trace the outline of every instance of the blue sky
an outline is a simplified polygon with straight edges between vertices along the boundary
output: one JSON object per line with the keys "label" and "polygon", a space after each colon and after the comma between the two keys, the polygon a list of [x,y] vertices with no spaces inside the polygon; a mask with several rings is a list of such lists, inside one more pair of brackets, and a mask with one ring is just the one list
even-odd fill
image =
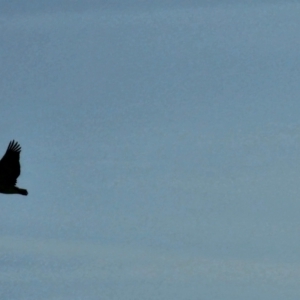
{"label": "blue sky", "polygon": [[1,148],[4,153],[9,141],[15,139],[21,143],[22,173],[17,185],[29,190],[28,198],[15,195],[0,195],[0,299],[57,299],[61,300],[94,299],[232,300],[245,299],[299,299],[300,260],[299,226],[300,112],[299,3],[271,1],[249,5],[231,1],[222,4],[167,2],[131,2],[128,6],[105,2],[93,3],[45,2],[44,7],[33,1],[22,9],[16,1],[4,4],[0,19]]}

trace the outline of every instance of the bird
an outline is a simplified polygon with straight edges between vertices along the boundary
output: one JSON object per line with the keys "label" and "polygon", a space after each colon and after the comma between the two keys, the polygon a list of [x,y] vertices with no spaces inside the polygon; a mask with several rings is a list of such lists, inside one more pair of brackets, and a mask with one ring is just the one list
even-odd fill
{"label": "bird", "polygon": [[0,193],[7,194],[18,194],[26,196],[28,195],[28,191],[26,189],[20,188],[16,186],[17,182],[17,179],[21,173],[20,158],[21,147],[19,143],[14,140],[10,141],[6,151],[4,155],[0,161]]}

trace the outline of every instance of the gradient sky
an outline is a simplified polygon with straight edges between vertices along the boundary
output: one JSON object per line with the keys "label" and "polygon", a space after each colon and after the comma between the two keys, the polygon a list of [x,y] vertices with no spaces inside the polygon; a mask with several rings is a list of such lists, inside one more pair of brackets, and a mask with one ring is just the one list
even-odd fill
{"label": "gradient sky", "polygon": [[291,1],[258,1],[242,5],[237,1],[186,1],[129,1],[127,6],[123,1],[110,1],[29,1],[1,1],[0,29],[0,149],[4,153],[10,140],[15,139],[21,144],[22,173],[17,185],[29,190],[28,197],[0,194],[0,298],[6,300],[134,300],[254,300],[298,300],[300,296],[300,177],[300,38],[300,5]]}

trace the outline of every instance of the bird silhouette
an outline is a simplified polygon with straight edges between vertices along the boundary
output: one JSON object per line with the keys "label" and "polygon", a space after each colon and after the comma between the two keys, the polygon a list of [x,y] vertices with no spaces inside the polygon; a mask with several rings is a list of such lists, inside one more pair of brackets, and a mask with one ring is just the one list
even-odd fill
{"label": "bird silhouette", "polygon": [[17,182],[17,178],[18,178],[21,172],[20,161],[19,163],[20,157],[21,147],[18,142],[12,140],[9,144],[7,149],[4,155],[0,161],[0,193],[7,194],[14,194],[29,195],[26,189],[19,188],[16,186]]}

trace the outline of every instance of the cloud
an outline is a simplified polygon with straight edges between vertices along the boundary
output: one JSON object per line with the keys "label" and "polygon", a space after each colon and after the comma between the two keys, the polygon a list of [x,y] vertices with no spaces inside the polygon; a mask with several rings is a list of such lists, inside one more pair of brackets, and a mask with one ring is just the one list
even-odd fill
{"label": "cloud", "polygon": [[[166,283],[181,284],[200,281],[238,283],[245,283],[274,284],[283,286],[290,285],[297,285],[300,279],[300,269],[298,264],[284,263],[278,263],[232,259],[217,259],[166,251],[132,246],[110,245],[101,245],[100,243],[71,241],[32,239],[9,237],[1,237],[0,242],[2,246],[2,251],[0,281],[5,282],[24,282],[29,281],[33,278],[38,278],[52,282],[60,281],[71,282],[79,280],[83,281],[114,280],[134,282],[139,281],[162,282]],[[18,256],[24,260],[17,260],[18,264],[10,267],[8,257],[14,258],[15,263]]]}

